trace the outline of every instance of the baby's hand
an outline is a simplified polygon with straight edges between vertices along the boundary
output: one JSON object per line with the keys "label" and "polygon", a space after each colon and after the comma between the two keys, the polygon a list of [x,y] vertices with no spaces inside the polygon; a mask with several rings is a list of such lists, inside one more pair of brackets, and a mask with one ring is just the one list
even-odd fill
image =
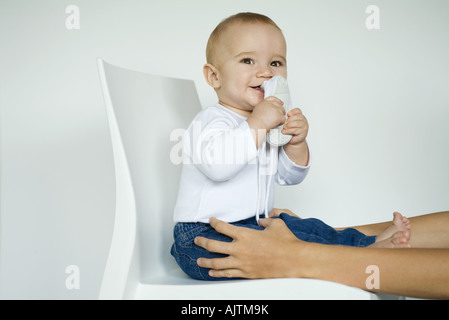
{"label": "baby's hand", "polygon": [[299,108],[295,108],[290,110],[287,115],[288,117],[285,123],[283,128],[282,133],[288,135],[292,135],[292,138],[288,144],[295,145],[304,142],[307,136],[309,127],[308,122],[306,118],[302,113],[302,112]]}
{"label": "baby's hand", "polygon": [[253,131],[253,133],[257,147],[264,140],[267,132],[271,129],[284,124],[285,120],[285,110],[283,106],[283,102],[279,99],[273,96],[269,96],[261,102],[255,106],[251,114],[247,120],[249,126]]}
{"label": "baby's hand", "polygon": [[283,102],[279,99],[273,96],[269,96],[261,102],[255,106],[250,117],[246,120],[251,124],[250,126],[254,129],[263,129],[267,131],[278,126],[283,124],[285,121],[285,110],[283,106]]}

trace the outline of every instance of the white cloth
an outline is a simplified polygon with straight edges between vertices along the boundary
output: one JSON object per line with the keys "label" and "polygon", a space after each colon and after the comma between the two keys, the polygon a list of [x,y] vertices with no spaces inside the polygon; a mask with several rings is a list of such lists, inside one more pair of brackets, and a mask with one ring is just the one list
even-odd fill
{"label": "white cloth", "polygon": [[234,112],[221,105],[217,104],[201,111],[194,119],[187,130],[183,138],[183,165],[174,215],[174,222],[201,222],[208,223],[210,218],[214,217],[227,222],[233,222],[270,212],[274,202],[274,187],[273,178],[279,185],[292,185],[300,183],[306,177],[310,164],[305,167],[299,166],[290,160],[282,147],[272,147],[264,141],[258,151],[254,139],[245,117]]}

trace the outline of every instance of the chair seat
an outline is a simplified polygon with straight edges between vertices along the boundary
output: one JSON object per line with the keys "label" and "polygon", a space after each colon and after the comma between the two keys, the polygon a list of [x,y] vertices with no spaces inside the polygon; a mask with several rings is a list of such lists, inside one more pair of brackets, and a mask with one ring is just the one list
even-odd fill
{"label": "chair seat", "polygon": [[155,277],[137,285],[135,299],[157,299],[218,300],[284,300],[288,299],[299,300],[319,299],[332,300],[348,299],[351,300],[364,300],[377,299],[376,295],[363,290],[333,282],[313,279],[295,278],[245,280],[213,281],[203,281],[192,279],[186,276],[179,268],[163,275],[159,275]]}

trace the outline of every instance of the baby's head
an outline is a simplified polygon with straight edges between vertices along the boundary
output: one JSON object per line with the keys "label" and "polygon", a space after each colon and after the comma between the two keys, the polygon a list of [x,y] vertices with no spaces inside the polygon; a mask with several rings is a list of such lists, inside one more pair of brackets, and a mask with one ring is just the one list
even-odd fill
{"label": "baby's head", "polygon": [[260,87],[263,82],[276,75],[287,76],[286,59],[286,43],[281,30],[271,19],[263,15],[252,13],[239,13],[224,20],[215,28],[210,37],[207,45],[206,54],[207,62],[203,69],[206,80],[215,90],[221,104],[247,116],[251,113],[254,107],[263,100],[264,94]]}

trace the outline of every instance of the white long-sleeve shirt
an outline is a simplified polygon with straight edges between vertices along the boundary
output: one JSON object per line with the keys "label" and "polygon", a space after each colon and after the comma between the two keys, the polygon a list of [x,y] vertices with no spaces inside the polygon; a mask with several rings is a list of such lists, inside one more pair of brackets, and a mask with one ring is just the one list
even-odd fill
{"label": "white long-sleeve shirt", "polygon": [[174,213],[174,222],[201,222],[208,223],[210,218],[214,217],[227,222],[233,222],[270,212],[274,202],[274,187],[273,178],[279,185],[292,185],[300,183],[307,174],[310,164],[306,167],[299,166],[290,160],[282,147],[272,147],[264,141],[258,151],[246,117],[232,111],[221,105],[217,104],[201,111],[194,119],[185,133],[183,140],[183,166]]}

